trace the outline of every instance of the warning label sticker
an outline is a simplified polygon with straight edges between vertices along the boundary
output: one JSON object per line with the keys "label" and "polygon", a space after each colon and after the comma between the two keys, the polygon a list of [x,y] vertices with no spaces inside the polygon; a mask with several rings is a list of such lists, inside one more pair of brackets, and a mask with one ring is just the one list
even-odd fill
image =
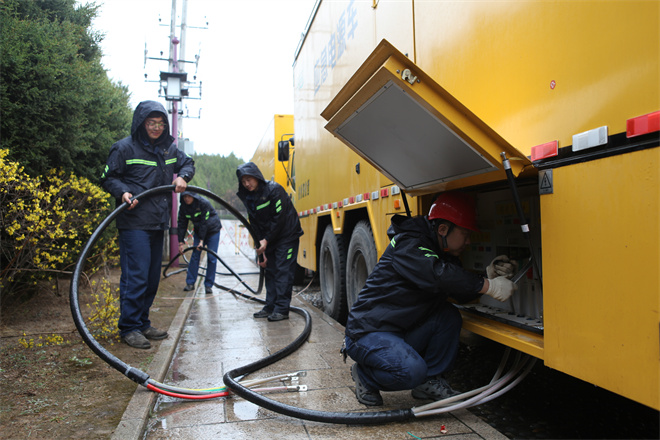
{"label": "warning label sticker", "polygon": [[553,194],[553,179],[552,170],[544,170],[539,172],[539,194]]}

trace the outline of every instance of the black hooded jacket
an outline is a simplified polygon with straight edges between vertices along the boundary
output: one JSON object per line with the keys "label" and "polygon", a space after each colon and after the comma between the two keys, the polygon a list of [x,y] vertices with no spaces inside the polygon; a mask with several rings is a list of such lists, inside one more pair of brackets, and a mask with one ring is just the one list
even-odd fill
{"label": "black hooded jacket", "polygon": [[[122,203],[121,198],[126,191],[136,196],[148,189],[172,184],[175,173],[190,180],[195,172],[193,159],[177,148],[173,138],[169,133],[168,124],[160,137],[151,145],[143,123],[152,112],[159,113],[167,125],[167,111],[162,104],[155,101],[143,101],[137,107],[133,115],[131,135],[115,143],[111,148],[105,169],[101,179],[101,184],[116,200],[118,206]],[[116,218],[117,229],[167,230],[169,224],[169,217],[172,201],[172,195],[167,193],[141,199],[134,209],[125,209]]]}
{"label": "black hooded jacket", "polygon": [[[246,207],[249,221],[259,239],[266,239],[269,246],[282,242],[288,242],[298,238],[304,233],[301,227],[297,212],[285,190],[280,184],[272,181],[266,181],[258,167],[252,161],[238,167],[236,174],[239,182],[237,195]],[[257,189],[251,192],[244,188],[241,182],[241,178],[246,175],[253,176],[260,182]]]}
{"label": "black hooded jacket", "polygon": [[425,216],[411,217],[395,215],[392,219],[388,235],[392,240],[368,278],[349,314],[346,326],[346,335],[355,341],[367,333],[382,331],[393,332],[406,331],[421,323],[440,305],[451,297],[460,303],[475,299],[483,286],[483,277],[463,269],[459,259],[442,251],[435,232]]}
{"label": "black hooded jacket", "polygon": [[[192,192],[184,191],[181,195],[181,201],[178,216],[178,237],[180,244],[184,241],[189,221],[193,222],[195,234],[206,243],[208,237],[220,231],[222,227],[220,219],[210,202],[209,202],[201,196]],[[182,200],[185,195],[193,196],[193,203],[187,204]]]}

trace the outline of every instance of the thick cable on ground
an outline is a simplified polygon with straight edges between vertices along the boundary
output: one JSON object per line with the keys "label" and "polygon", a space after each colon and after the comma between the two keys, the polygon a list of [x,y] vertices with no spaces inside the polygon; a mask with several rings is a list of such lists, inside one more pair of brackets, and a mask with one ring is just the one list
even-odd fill
{"label": "thick cable on ground", "polygon": [[[528,374],[535,363],[535,359],[530,356],[523,356],[519,351],[516,359],[510,370],[501,378],[498,377],[505,363],[504,358],[490,384],[486,386],[461,395],[428,404],[421,407],[413,408],[412,410],[416,417],[430,416],[453,411],[478,405],[487,402],[511,389],[516,385]],[[474,396],[465,400],[452,404],[450,403],[458,399],[465,398],[470,396]],[[514,379],[524,367],[524,372]]]}
{"label": "thick cable on ground", "polygon": [[311,317],[306,310],[295,307],[290,307],[291,311],[300,315],[305,319],[305,327],[303,331],[290,345],[267,357],[252,363],[230,371],[224,375],[223,380],[225,384],[231,391],[249,401],[262,407],[281,414],[297,418],[313,421],[340,424],[380,424],[390,422],[407,420],[413,417],[411,409],[401,410],[355,413],[326,412],[294,407],[265,397],[249,389],[237,382],[235,378],[251,373],[274,363],[292,353],[306,341],[311,331]]}
{"label": "thick cable on ground", "polygon": [[[97,240],[114,219],[124,210],[128,208],[129,204],[124,202],[105,218],[92,234],[82,250],[75,267],[72,278],[70,289],[70,306],[73,319],[77,329],[83,340],[96,355],[118,371],[137,383],[144,386],[149,379],[149,375],[144,372],[125,363],[108,351],[98,343],[87,327],[81,312],[78,295],[79,285],[85,262]],[[220,204],[244,224],[256,243],[257,239],[249,223],[237,210],[213,193],[203,188],[188,186],[189,191],[202,194],[212,199]],[[174,192],[174,185],[167,185],[148,190],[132,198],[131,202],[135,200],[152,197],[159,194]],[[263,271],[260,271],[259,291],[263,283]]]}
{"label": "thick cable on ground", "polygon": [[[182,272],[187,271],[187,266],[182,268],[177,269],[169,273],[168,270],[179,258],[179,256],[182,256],[187,265],[189,262],[185,254],[188,252],[193,251],[198,248],[194,246],[189,246],[184,250],[182,254],[178,254],[168,262],[168,264],[164,266],[162,275],[165,279],[171,276]],[[235,275],[233,276],[242,275],[259,275],[261,271],[251,272],[236,272],[230,269],[230,273],[225,273],[217,271],[215,273],[218,275],[224,276]],[[206,270],[206,267],[200,266],[199,269],[198,276],[203,276],[202,270]],[[200,250],[207,250],[207,248],[203,246]],[[226,267],[227,267],[222,261],[220,262]]]}
{"label": "thick cable on ground", "polygon": [[[325,412],[294,407],[265,397],[236,381],[236,377],[244,376],[272,364],[294,352],[307,340],[311,331],[311,317],[306,310],[291,306],[291,311],[302,316],[305,320],[305,327],[301,334],[288,346],[269,356],[260,360],[233,370],[224,375],[223,380],[227,388],[239,396],[266,409],[288,416],[313,421],[341,424],[378,424],[407,420],[415,417],[414,409],[356,413],[340,412]],[[70,290],[70,304],[75,325],[85,342],[98,356],[127,377],[151,390],[167,395],[189,399],[205,399],[225,396],[227,391],[218,389],[208,390],[174,390],[153,380],[145,373],[128,365],[110,353],[98,343],[88,329],[81,314],[78,297],[79,281],[86,260],[96,242],[102,233],[121,211],[130,205],[125,202],[109,215],[104,220],[94,232],[83,249],[75,267]],[[245,225],[256,242],[258,242],[249,224],[235,209],[211,192],[201,188],[188,186],[189,191],[203,194],[221,204]],[[483,393],[449,408],[465,407],[497,391],[509,381],[508,377],[515,375],[522,365],[510,373]],[[173,184],[151,189],[131,199],[138,200],[174,190]],[[264,303],[263,300],[220,286],[234,294],[239,294],[253,300]],[[444,412],[447,408],[426,411],[416,415],[425,415],[437,412]],[[263,270],[260,270],[259,292],[263,284]]]}
{"label": "thick cable on ground", "polygon": [[[247,289],[255,295],[259,295],[263,287],[263,277],[260,277],[258,286],[256,290],[251,287],[241,278],[239,273],[235,272],[216,252],[204,246],[202,246],[200,250],[205,251],[215,257],[224,267],[228,269],[230,273],[225,275],[232,275]],[[163,270],[163,277],[168,277],[187,269],[181,269],[173,272],[167,273],[168,268],[179,258],[179,254],[173,258]],[[231,290],[214,282],[215,286],[224,290],[230,291],[232,293],[238,293]],[[184,250],[184,255],[187,251],[198,249],[195,247],[190,247]],[[206,276],[198,271],[198,276]],[[258,274],[261,272],[256,272],[248,274]]]}

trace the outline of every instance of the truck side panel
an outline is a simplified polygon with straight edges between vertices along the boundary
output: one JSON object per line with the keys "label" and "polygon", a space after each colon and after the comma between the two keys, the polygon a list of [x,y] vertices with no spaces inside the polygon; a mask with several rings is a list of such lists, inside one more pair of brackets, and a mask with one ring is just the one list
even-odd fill
{"label": "truck side panel", "polygon": [[[336,227],[335,232],[339,234],[343,233],[344,222],[343,211],[338,219],[335,212],[323,208],[326,204],[332,210],[332,204],[353,197],[353,204],[357,196],[391,187],[392,183],[324,129],[325,121],[319,116],[326,104],[354,72],[355,68],[364,60],[386,31],[396,43],[413,51],[412,2],[381,2],[377,8],[372,8],[370,2],[322,2],[313,24],[306,37],[294,67],[294,105],[296,140],[296,149],[305,153],[297,155],[295,164],[298,187],[295,196],[296,209],[303,213],[319,209],[324,212],[320,216],[334,216],[332,220],[328,217],[323,225],[331,221]],[[317,222],[308,215],[302,215],[301,220],[305,234],[301,239],[301,250],[298,261],[300,265],[316,271],[316,247],[323,230],[317,231]],[[389,225],[389,217],[385,213],[403,213],[403,204],[397,210],[388,208],[388,199],[378,203],[372,226],[377,243],[386,243],[386,230]],[[359,217],[367,217],[366,206],[352,205],[344,211],[360,210]],[[342,170],[341,183],[336,180],[337,170]],[[395,27],[386,25],[395,18],[399,24]],[[384,246],[378,248],[379,256],[384,250]]]}
{"label": "truck side panel", "polygon": [[[377,2],[323,2],[294,64],[296,141],[299,148],[297,174],[307,190],[297,193],[296,202],[306,234],[301,242],[300,264],[317,271],[316,250],[320,234],[328,223],[346,241],[355,218],[369,219],[380,255],[391,213],[403,213],[400,196],[393,196],[403,157],[425,157],[425,169],[435,169],[429,159],[446,162],[448,156],[433,149],[435,155],[411,154],[414,144],[396,117],[401,105],[381,109],[389,124],[378,136],[346,138],[360,156],[331,136],[355,121],[366,120],[366,107],[386,92],[377,80],[385,78],[417,102],[428,95],[419,90],[437,91],[439,87],[517,152],[518,182],[524,190],[540,270],[532,270],[510,304],[494,304],[536,324],[528,326],[475,309],[493,306],[483,301],[465,315],[465,328],[543,359],[546,365],[660,410],[660,139],[657,124],[660,101],[660,1],[501,1],[495,2],[384,0]],[[446,187],[415,187],[411,206],[413,215],[426,213],[434,190],[461,188],[475,195],[479,205],[481,233],[463,259],[469,269],[480,270],[502,250],[519,249],[519,258],[525,258],[517,215],[513,209],[501,164],[494,163],[501,149],[486,148],[494,170],[484,179],[447,180]],[[377,63],[382,38],[399,52],[392,60],[421,72],[422,82],[408,81],[393,62]],[[626,132],[629,119],[652,113],[646,124],[656,126],[633,140]],[[364,152],[385,153],[395,170],[382,170],[394,180],[389,180],[365,162],[380,163]],[[557,158],[533,159],[534,146],[554,145]],[[435,115],[447,113],[428,100],[419,105]],[[584,144],[586,133],[598,128],[598,143]],[[388,197],[373,198],[374,191],[388,188]],[[319,115],[325,111],[336,116],[326,124]],[[385,132],[397,134],[387,148]],[[371,130],[385,118],[369,120]],[[417,171],[415,158],[406,175]],[[365,141],[369,148],[359,148],[354,144]],[[349,128],[362,135],[358,123]]]}
{"label": "truck side panel", "polygon": [[660,308],[660,225],[658,212],[660,201],[660,147],[553,169],[554,192],[540,197],[543,222],[542,238],[544,281],[545,363],[549,366],[658,409],[660,343],[659,336]]}
{"label": "truck side panel", "polygon": [[510,143],[529,157],[531,147],[558,139],[560,147],[572,145],[572,135],[606,125],[610,134],[625,132],[626,119],[660,110],[660,34],[660,1],[618,1],[605,2],[567,1],[415,2],[416,64]]}

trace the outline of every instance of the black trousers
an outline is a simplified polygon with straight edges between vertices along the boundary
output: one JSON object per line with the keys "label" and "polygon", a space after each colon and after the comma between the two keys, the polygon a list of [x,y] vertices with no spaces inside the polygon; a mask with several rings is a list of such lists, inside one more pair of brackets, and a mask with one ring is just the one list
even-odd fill
{"label": "black trousers", "polygon": [[299,240],[297,237],[295,240],[286,242],[278,242],[274,246],[268,245],[265,254],[267,261],[265,272],[266,304],[264,307],[267,311],[288,315],[292,294],[292,287],[297,265],[297,257],[299,245]]}

